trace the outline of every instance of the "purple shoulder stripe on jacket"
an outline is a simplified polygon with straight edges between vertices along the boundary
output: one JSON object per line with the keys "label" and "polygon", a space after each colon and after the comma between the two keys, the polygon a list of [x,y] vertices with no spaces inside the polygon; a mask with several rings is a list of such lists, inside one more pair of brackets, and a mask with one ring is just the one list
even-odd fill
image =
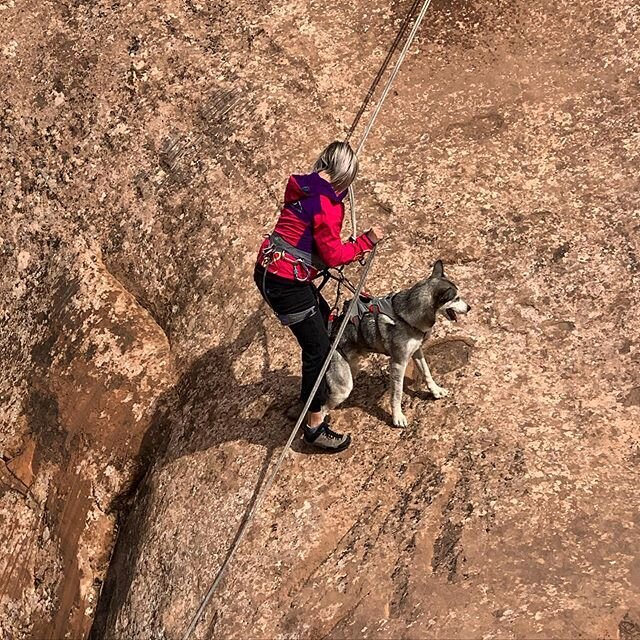
{"label": "purple shoulder stripe on jacket", "polygon": [[285,191],[285,204],[281,216],[294,216],[305,224],[301,234],[296,237],[289,237],[288,241],[298,248],[309,253],[313,252],[313,217],[321,211],[320,194],[328,197],[332,202],[341,203],[347,192],[337,194],[330,183],[315,173],[301,175],[292,175]]}

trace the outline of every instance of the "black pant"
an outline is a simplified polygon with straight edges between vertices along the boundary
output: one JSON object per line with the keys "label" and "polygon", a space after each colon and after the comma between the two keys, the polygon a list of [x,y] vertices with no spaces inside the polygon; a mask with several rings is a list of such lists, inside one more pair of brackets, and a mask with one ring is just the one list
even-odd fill
{"label": "black pant", "polygon": [[[277,314],[288,314],[300,312],[312,307],[316,307],[316,312],[306,319],[289,326],[302,349],[302,377],[300,398],[304,403],[309,396],[330,349],[330,340],[327,327],[330,310],[329,306],[315,286],[311,283],[302,283],[288,280],[267,274],[263,291],[264,271],[258,266],[254,273],[254,280],[263,297]],[[326,382],[324,376],[310,405],[310,411],[318,412],[326,401],[327,395]]]}

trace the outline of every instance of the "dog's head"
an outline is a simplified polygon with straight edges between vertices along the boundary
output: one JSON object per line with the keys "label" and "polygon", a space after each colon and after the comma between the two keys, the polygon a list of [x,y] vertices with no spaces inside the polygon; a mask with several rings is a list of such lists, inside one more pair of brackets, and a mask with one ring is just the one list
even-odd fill
{"label": "dog's head", "polygon": [[469,304],[463,300],[460,296],[456,285],[445,277],[443,263],[439,259],[434,265],[432,272],[428,279],[432,286],[434,304],[437,312],[440,312],[452,321],[457,321],[458,314],[465,314],[469,312],[471,308]]}

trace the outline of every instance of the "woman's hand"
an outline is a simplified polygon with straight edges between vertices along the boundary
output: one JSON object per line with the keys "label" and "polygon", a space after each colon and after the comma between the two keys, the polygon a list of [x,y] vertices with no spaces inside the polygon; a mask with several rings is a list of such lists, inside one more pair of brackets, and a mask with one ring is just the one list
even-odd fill
{"label": "woman's hand", "polygon": [[384,236],[384,232],[383,228],[377,225],[373,225],[366,233],[370,240],[374,245],[381,241]]}

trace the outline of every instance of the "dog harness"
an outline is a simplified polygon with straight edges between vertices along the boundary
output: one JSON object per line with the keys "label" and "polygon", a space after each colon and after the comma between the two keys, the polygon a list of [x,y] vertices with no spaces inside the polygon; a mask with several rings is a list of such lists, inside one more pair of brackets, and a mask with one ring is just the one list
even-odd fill
{"label": "dog harness", "polygon": [[[398,317],[394,310],[392,301],[395,294],[393,293],[382,297],[373,297],[366,294],[360,294],[351,316],[350,320],[357,328],[365,314],[370,313],[377,315],[381,314],[385,316],[395,325]],[[346,301],[344,309],[346,310],[350,301]]]}

